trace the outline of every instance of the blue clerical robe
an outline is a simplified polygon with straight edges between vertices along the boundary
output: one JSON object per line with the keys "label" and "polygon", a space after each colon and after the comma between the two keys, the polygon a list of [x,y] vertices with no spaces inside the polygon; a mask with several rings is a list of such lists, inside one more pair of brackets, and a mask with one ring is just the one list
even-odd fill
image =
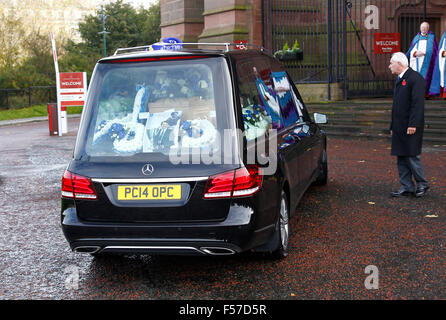
{"label": "blue clerical robe", "polygon": [[442,57],[442,53],[446,51],[446,30],[442,36],[440,42],[434,67],[433,76],[429,93],[432,95],[437,95],[441,93],[441,87],[444,91],[446,80],[446,62],[445,64],[446,57]]}
{"label": "blue clerical robe", "polygon": [[[438,47],[435,35],[432,31],[429,31],[425,37],[420,32],[415,36],[408,51],[406,55],[409,61],[409,63],[412,69],[418,72],[425,78],[426,84],[426,93],[428,93],[431,84],[434,67],[438,51]],[[425,56],[417,58],[412,53],[416,51],[421,51],[425,52]]]}

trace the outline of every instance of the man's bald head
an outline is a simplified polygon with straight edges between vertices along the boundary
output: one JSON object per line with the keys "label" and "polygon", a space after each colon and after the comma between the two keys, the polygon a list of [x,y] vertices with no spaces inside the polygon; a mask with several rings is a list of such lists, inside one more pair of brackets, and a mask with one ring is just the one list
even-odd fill
{"label": "man's bald head", "polygon": [[425,21],[426,22],[422,22],[420,26],[420,30],[423,35],[427,35],[428,32],[430,27],[429,23]]}

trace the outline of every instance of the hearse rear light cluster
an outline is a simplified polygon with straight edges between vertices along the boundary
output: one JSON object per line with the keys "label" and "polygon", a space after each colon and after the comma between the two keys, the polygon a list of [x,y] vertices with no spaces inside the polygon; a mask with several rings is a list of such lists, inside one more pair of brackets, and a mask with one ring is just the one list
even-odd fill
{"label": "hearse rear light cluster", "polygon": [[97,195],[92,183],[90,179],[79,175],[74,174],[66,170],[64,173],[62,180],[62,197],[68,198],[79,199],[88,199],[92,200],[97,199]]}
{"label": "hearse rear light cluster", "polygon": [[262,177],[260,169],[257,165],[248,165],[242,168],[226,172],[212,176],[208,179],[203,196],[204,199],[212,199],[223,198],[240,197],[251,196],[260,190],[262,183]]}

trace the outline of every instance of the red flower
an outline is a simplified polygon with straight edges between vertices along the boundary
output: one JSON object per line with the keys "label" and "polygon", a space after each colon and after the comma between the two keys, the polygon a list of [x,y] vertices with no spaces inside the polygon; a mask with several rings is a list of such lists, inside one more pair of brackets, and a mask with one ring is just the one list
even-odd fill
{"label": "red flower", "polygon": [[405,85],[407,84],[405,80],[403,80],[402,83],[403,86],[407,86]]}

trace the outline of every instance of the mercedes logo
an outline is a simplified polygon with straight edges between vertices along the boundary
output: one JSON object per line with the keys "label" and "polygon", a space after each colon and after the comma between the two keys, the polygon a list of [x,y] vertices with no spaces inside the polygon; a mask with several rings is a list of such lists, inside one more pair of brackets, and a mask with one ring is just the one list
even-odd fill
{"label": "mercedes logo", "polygon": [[153,173],[154,169],[153,165],[149,164],[145,164],[142,168],[142,173],[145,175],[151,175]]}

